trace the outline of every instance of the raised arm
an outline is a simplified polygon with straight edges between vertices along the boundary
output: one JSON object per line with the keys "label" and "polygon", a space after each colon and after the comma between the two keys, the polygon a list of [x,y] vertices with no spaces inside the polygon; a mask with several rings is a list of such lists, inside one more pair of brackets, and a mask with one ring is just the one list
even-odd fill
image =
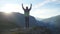
{"label": "raised arm", "polygon": [[30,11],[32,7],[32,6],[32,3],[29,9]]}
{"label": "raised arm", "polygon": [[25,10],[23,6],[23,3],[22,6],[23,10]]}

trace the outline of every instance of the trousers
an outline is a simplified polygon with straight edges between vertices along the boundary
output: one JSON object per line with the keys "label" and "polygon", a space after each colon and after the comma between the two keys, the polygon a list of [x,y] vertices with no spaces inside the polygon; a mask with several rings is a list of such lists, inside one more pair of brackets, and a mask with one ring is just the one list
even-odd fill
{"label": "trousers", "polygon": [[25,16],[25,22],[26,28],[29,28],[29,16]]}

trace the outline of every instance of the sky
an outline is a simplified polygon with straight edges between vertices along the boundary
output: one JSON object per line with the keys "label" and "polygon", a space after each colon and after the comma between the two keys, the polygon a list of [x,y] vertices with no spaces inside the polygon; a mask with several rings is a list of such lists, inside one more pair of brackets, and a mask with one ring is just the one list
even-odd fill
{"label": "sky", "polygon": [[49,18],[55,16],[60,15],[60,0],[0,0],[0,12],[7,12],[5,13],[14,12],[18,12],[24,14],[24,12],[21,5],[23,2],[24,9],[27,5],[29,8],[31,3],[32,4],[32,8],[30,12],[30,15],[36,17],[46,19],[44,18]]}

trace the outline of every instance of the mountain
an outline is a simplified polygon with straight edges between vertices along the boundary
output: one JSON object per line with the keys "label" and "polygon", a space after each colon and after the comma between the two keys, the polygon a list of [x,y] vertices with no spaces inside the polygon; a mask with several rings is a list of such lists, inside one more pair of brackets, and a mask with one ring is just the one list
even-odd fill
{"label": "mountain", "polygon": [[41,27],[46,26],[47,26],[47,23],[43,22],[44,21],[41,21],[45,19],[35,17],[35,18],[37,22],[37,26],[43,26]]}
{"label": "mountain", "polygon": [[36,20],[41,21],[44,19],[36,17],[35,18]]}
{"label": "mountain", "polygon": [[37,19],[37,26],[42,26],[43,27],[47,26],[47,23],[46,23],[42,21],[38,21]]}
{"label": "mountain", "polygon": [[[25,27],[25,21],[24,14],[16,13],[18,12],[13,12],[12,15],[13,16],[15,21],[16,21],[16,25],[17,24],[20,26]],[[31,27],[36,26],[36,20],[33,16],[29,16],[29,26]]]}
{"label": "mountain", "polygon": [[0,12],[0,31],[3,30],[15,28],[20,26],[16,25],[16,22],[12,20],[11,21],[9,15],[4,14],[6,13]]}
{"label": "mountain", "polygon": [[[25,21],[24,14],[22,14],[17,12],[13,12],[10,14],[6,14],[2,12],[0,12],[0,30],[3,29],[1,30],[12,29],[21,27],[25,27]],[[50,31],[47,27],[49,26],[49,28],[54,25],[49,24],[51,23],[49,21],[48,23],[43,20],[44,21],[40,21],[40,18],[39,20],[32,16],[29,16],[29,27],[34,27],[31,29],[33,29],[37,28],[36,32],[41,32],[41,33],[46,31],[47,28],[49,31]],[[35,31],[34,29],[33,33]]]}
{"label": "mountain", "polygon": [[[2,12],[0,12],[0,26],[1,24],[4,25],[8,25],[6,26],[11,25],[9,27],[13,25],[11,24],[15,24],[15,26],[24,27],[25,27],[25,23],[24,14],[19,13],[17,12],[13,12],[10,14],[6,14]],[[29,16],[29,26],[32,27],[36,26],[36,20],[33,16]]]}
{"label": "mountain", "polygon": [[60,34],[60,15],[58,15],[47,19],[41,20],[46,23],[47,23],[47,27],[54,33],[52,34]]}
{"label": "mountain", "polygon": [[50,22],[50,24],[54,24],[58,27],[60,23],[60,15],[57,16],[56,16],[46,19],[42,20],[42,21],[47,23]]}

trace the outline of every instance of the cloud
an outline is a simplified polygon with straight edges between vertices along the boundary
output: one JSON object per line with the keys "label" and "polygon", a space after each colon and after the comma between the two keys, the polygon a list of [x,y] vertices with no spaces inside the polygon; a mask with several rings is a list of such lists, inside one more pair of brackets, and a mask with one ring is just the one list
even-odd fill
{"label": "cloud", "polygon": [[54,1],[52,2],[60,1],[60,0],[45,0],[48,1]]}
{"label": "cloud", "polygon": [[32,11],[31,14],[33,16],[41,18],[48,18],[53,16],[60,15],[60,12],[56,12],[60,10],[56,9],[45,9],[47,8],[43,9],[38,9],[41,7],[50,2],[56,2],[54,3],[59,4],[60,2],[60,0],[46,0],[41,3],[39,3],[34,6],[33,5],[33,9],[36,9]]}
{"label": "cloud", "polygon": [[50,1],[45,1],[41,3],[39,3],[32,8],[37,8],[41,7]]}
{"label": "cloud", "polygon": [[55,2],[56,4],[60,4],[60,0],[47,0],[45,1]]}
{"label": "cloud", "polygon": [[50,2],[55,2],[56,4],[60,4],[60,0],[46,0],[41,3],[39,3],[32,7],[35,8],[33,9],[41,7]]}
{"label": "cloud", "polygon": [[31,11],[30,14],[31,15],[35,17],[44,18],[48,18],[53,16],[60,15],[60,12],[56,12],[59,10],[57,9],[48,9],[44,8],[46,9],[40,9],[42,10],[38,9],[33,11],[35,12]]}

